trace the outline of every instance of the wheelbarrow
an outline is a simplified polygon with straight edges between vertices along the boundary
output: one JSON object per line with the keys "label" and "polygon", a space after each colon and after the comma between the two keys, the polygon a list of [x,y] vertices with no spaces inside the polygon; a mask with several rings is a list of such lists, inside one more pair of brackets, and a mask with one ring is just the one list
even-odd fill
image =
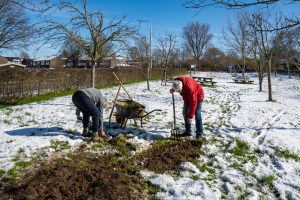
{"label": "wheelbarrow", "polygon": [[130,99],[118,99],[113,101],[117,110],[117,112],[115,115],[117,123],[119,123],[123,129],[124,127],[125,129],[128,119],[133,119],[135,122],[136,123],[135,119],[140,119],[141,127],[143,127],[143,118],[144,118],[152,113],[156,111],[163,111],[159,109],[155,109],[149,112],[146,112],[145,110],[145,106],[137,102]]}

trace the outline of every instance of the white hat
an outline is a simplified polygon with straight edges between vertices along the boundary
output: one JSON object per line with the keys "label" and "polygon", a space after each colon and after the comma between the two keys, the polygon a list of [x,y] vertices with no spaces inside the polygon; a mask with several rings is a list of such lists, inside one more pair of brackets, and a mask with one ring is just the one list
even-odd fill
{"label": "white hat", "polygon": [[177,92],[182,91],[182,85],[183,85],[181,81],[177,80],[174,80],[173,85],[172,83],[172,88]]}

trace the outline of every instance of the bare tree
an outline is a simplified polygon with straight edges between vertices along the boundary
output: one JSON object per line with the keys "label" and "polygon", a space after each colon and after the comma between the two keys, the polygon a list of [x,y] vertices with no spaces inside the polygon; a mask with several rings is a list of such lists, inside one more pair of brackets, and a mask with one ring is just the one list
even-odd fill
{"label": "bare tree", "polygon": [[9,50],[18,49],[25,49],[28,44],[29,44],[34,32],[33,29],[35,28],[30,23],[29,19],[25,13],[24,8],[14,4],[11,0],[1,0],[0,3],[0,51],[5,49]]}
{"label": "bare tree", "polygon": [[225,56],[224,52],[222,52],[219,48],[215,47],[212,47],[207,49],[204,55],[204,60],[207,65],[216,70],[217,69],[222,69],[225,63]]}
{"label": "bare tree", "polygon": [[291,64],[295,64],[293,62],[295,58],[297,53],[297,48],[296,50],[297,44],[297,37],[296,37],[298,33],[293,29],[286,29],[288,30],[281,31],[278,36],[279,38],[279,43],[278,45],[279,51],[276,56],[279,61],[279,63],[281,59],[285,60],[285,61],[287,68],[289,78],[291,78],[290,69]]}
{"label": "bare tree", "polygon": [[263,91],[262,89],[262,85],[265,72],[265,59],[261,50],[259,47],[259,39],[258,32],[253,32],[252,37],[252,41],[251,49],[252,55],[254,59],[255,63],[255,69],[258,74],[259,84],[259,92]]}
{"label": "bare tree", "polygon": [[226,42],[226,45],[237,53],[240,57],[242,61],[242,76],[244,77],[245,70],[246,66],[246,60],[249,55],[250,51],[249,47],[250,45],[249,40],[249,36],[247,28],[248,28],[245,22],[246,21],[246,17],[240,13],[239,12],[236,16],[236,22],[234,26],[231,21],[228,21],[227,26],[225,30],[223,30],[223,37]]}
{"label": "bare tree", "polygon": [[255,37],[255,41],[252,45],[257,45],[258,48],[260,53],[263,57],[268,63],[268,68],[267,72],[268,76],[268,99],[269,101],[273,101],[272,94],[272,83],[271,78],[272,66],[272,62],[275,54],[278,49],[278,44],[280,40],[280,38],[278,32],[274,32],[264,31],[265,30],[271,30],[269,29],[273,27],[270,23],[270,17],[271,17],[269,13],[262,10],[263,9],[258,9],[249,16],[248,23],[252,30],[252,33]]}
{"label": "bare tree", "polygon": [[177,37],[175,34],[171,33],[167,33],[163,36],[159,36],[157,40],[157,45],[156,43],[157,48],[161,54],[160,54],[162,58],[164,69],[163,77],[162,80],[161,84],[163,84],[164,81],[166,86],[167,76],[167,69],[172,57],[173,54],[174,56],[177,43]]}
{"label": "bare tree", "polygon": [[66,40],[70,40],[82,48],[87,56],[91,58],[92,62],[92,79],[91,86],[95,87],[95,68],[97,64],[99,64],[106,54],[107,43],[112,46],[118,44],[118,45],[125,44],[128,40],[135,32],[135,28],[129,25],[125,20],[127,16],[123,16],[121,19],[111,20],[108,22],[104,22],[104,15],[100,10],[94,11],[88,10],[87,0],[80,0],[81,4],[79,6],[70,2],[62,2],[59,4],[59,8],[70,13],[70,18],[68,22],[64,23],[60,21],[56,21],[52,19],[43,20],[41,31],[46,41],[56,45],[61,45]]}
{"label": "bare tree", "polygon": [[[197,9],[198,9],[199,12],[202,8],[211,7],[222,7],[230,9],[240,9],[252,6],[269,5],[282,3],[281,5],[283,6],[291,4],[295,4],[300,3],[300,1],[298,0],[238,0],[240,1],[234,0],[185,0],[183,4],[183,6],[188,8]],[[300,17],[295,16],[293,17],[285,17],[285,23],[281,24],[281,26],[277,27],[269,27],[268,31],[269,30],[281,30],[290,27],[292,27],[300,25]]]}
{"label": "bare tree", "polygon": [[152,62],[152,58],[150,56],[150,43],[147,43],[147,38],[144,36],[140,37],[137,37],[135,41],[135,47],[137,55],[139,66],[143,68],[147,68],[147,73],[144,74],[147,82],[147,88],[150,92],[150,74]]}
{"label": "bare tree", "polygon": [[201,24],[198,22],[194,22],[192,23],[188,23],[183,29],[183,37],[184,43],[189,52],[192,54],[193,58],[198,66],[200,66],[200,60],[203,55],[204,52],[213,36],[209,31],[209,25],[207,24]]}
{"label": "bare tree", "polygon": [[64,45],[62,46],[61,53],[62,56],[67,57],[67,59],[71,61],[72,65],[72,67],[78,67],[80,56],[84,54],[84,52],[82,48],[72,41],[66,40]]}

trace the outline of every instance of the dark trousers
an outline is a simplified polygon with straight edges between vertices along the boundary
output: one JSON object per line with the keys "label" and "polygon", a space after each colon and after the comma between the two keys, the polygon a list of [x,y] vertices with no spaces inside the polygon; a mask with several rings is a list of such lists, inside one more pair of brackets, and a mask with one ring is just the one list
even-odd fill
{"label": "dark trousers", "polygon": [[93,132],[97,132],[99,129],[100,112],[98,108],[97,108],[95,104],[84,92],[80,91],[77,91],[73,94],[72,99],[72,100],[74,104],[83,114],[83,127],[85,130],[89,127],[88,126],[90,115],[92,118],[92,126],[91,128]]}
{"label": "dark trousers", "polygon": [[[197,105],[197,107],[195,115],[196,132],[196,135],[202,135],[203,133],[203,126],[201,113],[202,107],[202,103],[200,100]],[[183,107],[183,114],[185,125],[186,132],[192,133],[191,132],[191,124],[187,123],[187,117],[189,110],[189,105],[185,103]]]}

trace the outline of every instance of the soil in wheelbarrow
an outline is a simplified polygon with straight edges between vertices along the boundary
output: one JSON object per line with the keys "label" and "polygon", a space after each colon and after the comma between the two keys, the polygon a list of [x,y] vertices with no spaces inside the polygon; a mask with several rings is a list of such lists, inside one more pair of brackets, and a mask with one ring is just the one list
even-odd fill
{"label": "soil in wheelbarrow", "polygon": [[128,100],[124,106],[124,108],[132,109],[143,108],[145,107],[141,104],[132,100],[129,100],[129,102]]}

